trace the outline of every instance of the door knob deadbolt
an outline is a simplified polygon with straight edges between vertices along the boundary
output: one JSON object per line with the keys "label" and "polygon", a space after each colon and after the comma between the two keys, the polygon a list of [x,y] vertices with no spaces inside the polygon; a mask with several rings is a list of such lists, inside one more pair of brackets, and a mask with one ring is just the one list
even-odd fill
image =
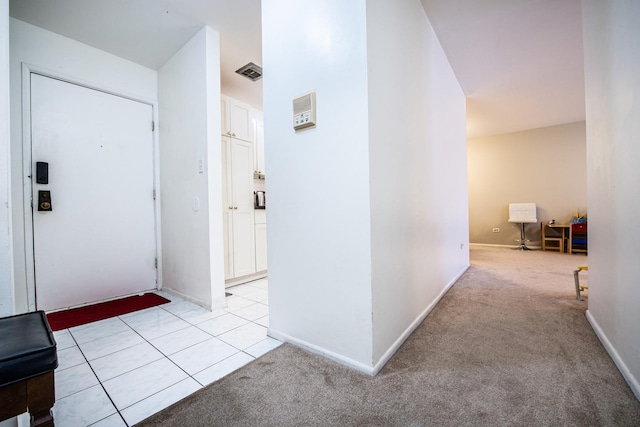
{"label": "door knob deadbolt", "polygon": [[45,190],[41,190],[39,191],[38,192],[38,211],[52,211],[52,208],[50,191]]}

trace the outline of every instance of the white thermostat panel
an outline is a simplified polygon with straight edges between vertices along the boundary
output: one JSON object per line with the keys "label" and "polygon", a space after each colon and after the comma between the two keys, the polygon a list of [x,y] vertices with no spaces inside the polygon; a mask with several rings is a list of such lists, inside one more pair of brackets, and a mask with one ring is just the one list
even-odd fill
{"label": "white thermostat panel", "polygon": [[293,126],[295,130],[299,130],[316,125],[316,91],[305,94],[293,100]]}

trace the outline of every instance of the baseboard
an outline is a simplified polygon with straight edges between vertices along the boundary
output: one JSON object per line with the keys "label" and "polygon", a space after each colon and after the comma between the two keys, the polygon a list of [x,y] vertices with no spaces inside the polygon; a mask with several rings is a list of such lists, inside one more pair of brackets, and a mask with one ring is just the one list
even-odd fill
{"label": "baseboard", "polygon": [[258,280],[264,278],[268,277],[268,270],[257,272],[252,274],[235,278],[225,280],[225,288],[229,288],[235,286]]}
{"label": "baseboard", "polygon": [[178,297],[189,302],[191,302],[208,310],[213,311],[226,308],[227,304],[226,303],[226,299],[217,304],[207,304],[200,300],[170,288],[163,287],[162,289],[159,289],[159,291]]}
{"label": "baseboard", "polygon": [[[475,243],[470,243],[469,246],[495,247],[507,248],[516,249],[520,247],[520,245],[511,245],[497,244]],[[541,249],[541,245],[527,245],[528,248],[535,249]]]}
{"label": "baseboard", "polygon": [[270,328],[268,330],[269,336],[280,341],[287,342],[302,348],[312,353],[317,354],[368,375],[375,376],[386,364],[390,360],[400,347],[423,321],[447,292],[460,278],[468,269],[467,265],[463,270],[456,275],[445,287],[434,300],[410,325],[384,354],[378,362],[372,367],[344,356],[307,342]]}
{"label": "baseboard", "polygon": [[30,427],[31,425],[30,419],[30,415],[28,412],[17,416],[16,419],[17,423],[16,423],[18,427]]}
{"label": "baseboard", "polygon": [[415,330],[419,326],[435,307],[442,298],[450,289],[462,276],[467,271],[470,266],[468,265],[452,279],[439,294],[420,314],[401,335],[389,348],[383,355],[373,368],[373,375],[376,375],[386,364]]}
{"label": "baseboard", "polygon": [[588,310],[586,312],[586,316],[597,336],[607,351],[617,367],[629,385],[637,399],[640,401],[640,382],[634,376],[623,361],[614,347],[598,323]]}
{"label": "baseboard", "polygon": [[342,355],[333,352],[323,348],[291,336],[269,328],[267,335],[280,341],[289,343],[315,354],[325,357],[347,367],[371,376],[375,375],[372,367]]}

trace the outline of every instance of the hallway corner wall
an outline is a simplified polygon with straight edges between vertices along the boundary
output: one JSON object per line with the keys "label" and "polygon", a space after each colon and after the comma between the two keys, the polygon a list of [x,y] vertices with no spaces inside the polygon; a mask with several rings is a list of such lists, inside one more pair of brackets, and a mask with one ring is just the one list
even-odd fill
{"label": "hallway corner wall", "polygon": [[[160,163],[163,251],[162,268],[164,288],[208,308],[220,308],[224,306],[224,278],[222,245],[221,182],[220,111],[219,34],[208,27],[203,27],[159,70],[158,83],[159,101]],[[201,173],[200,162],[205,166]]]}
{"label": "hallway corner wall", "polygon": [[[348,1],[299,2],[287,0],[275,2],[262,1],[263,61],[265,76],[263,83],[266,169],[270,172],[267,182],[269,205],[267,210],[270,324],[269,335],[301,345],[366,372],[371,370],[371,288],[369,176],[365,0]],[[296,132],[293,128],[293,100],[309,91],[316,91],[317,126]]]}
{"label": "hallway corner wall", "polygon": [[393,2],[382,0],[367,0],[367,9],[369,125],[373,317],[373,365],[380,369],[469,265],[468,207],[465,96],[425,13],[418,0],[401,0]]}
{"label": "hallway corner wall", "polygon": [[640,14],[640,2],[618,0],[607,2],[596,0],[582,0],[585,57],[587,147],[587,191],[589,211],[589,286],[588,317],[601,340],[636,395],[640,399],[640,297],[640,265],[637,261],[640,243],[640,223],[633,218],[640,210],[640,200],[637,196],[640,188],[640,146],[638,142],[640,137],[640,54],[637,45],[640,35],[637,19]]}

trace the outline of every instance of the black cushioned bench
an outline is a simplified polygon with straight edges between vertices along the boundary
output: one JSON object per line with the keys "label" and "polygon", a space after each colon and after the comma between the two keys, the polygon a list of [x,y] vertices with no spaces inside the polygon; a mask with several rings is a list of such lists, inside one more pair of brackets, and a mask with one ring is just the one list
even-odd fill
{"label": "black cushioned bench", "polygon": [[9,317],[0,318],[0,422],[26,412],[30,413],[32,426],[54,426],[51,410],[55,402],[54,371],[58,364],[57,360],[56,343],[43,310]]}

